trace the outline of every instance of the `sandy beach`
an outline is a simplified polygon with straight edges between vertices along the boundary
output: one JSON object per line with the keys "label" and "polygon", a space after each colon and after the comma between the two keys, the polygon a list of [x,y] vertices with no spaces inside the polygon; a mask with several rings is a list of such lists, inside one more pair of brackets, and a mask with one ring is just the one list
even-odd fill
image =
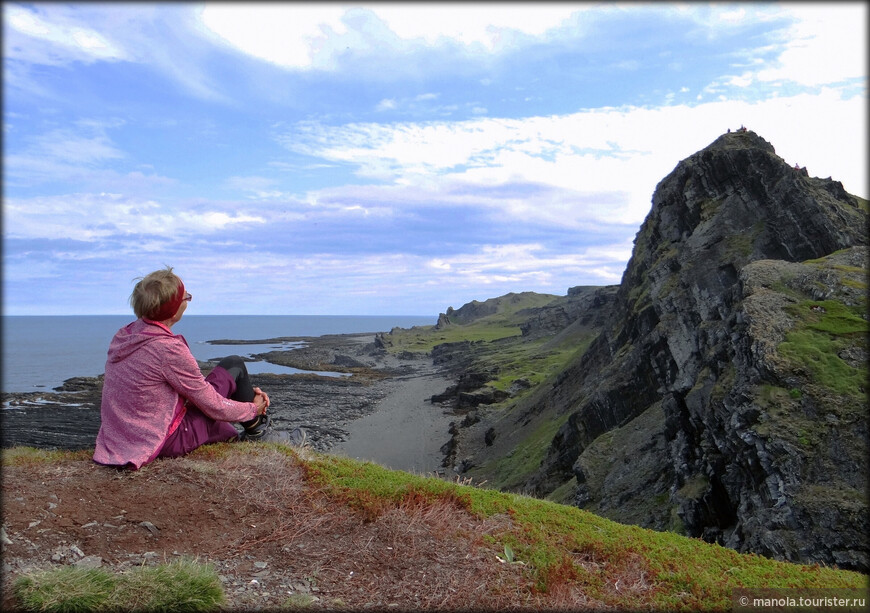
{"label": "sandy beach", "polygon": [[451,438],[448,430],[450,422],[458,419],[437,404],[432,404],[428,398],[442,392],[451,384],[450,380],[434,373],[422,373],[411,376],[396,378],[390,382],[390,389],[385,397],[378,402],[373,413],[347,423],[344,427],[348,433],[348,439],[334,446],[331,452],[353,458],[372,461],[389,468],[420,474],[428,474],[443,470],[441,463],[444,456],[439,449]]}

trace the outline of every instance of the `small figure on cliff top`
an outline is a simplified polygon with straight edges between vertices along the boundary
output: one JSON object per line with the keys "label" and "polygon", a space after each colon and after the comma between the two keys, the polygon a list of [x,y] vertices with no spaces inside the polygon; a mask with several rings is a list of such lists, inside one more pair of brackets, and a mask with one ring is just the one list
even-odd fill
{"label": "small figure on cliff top", "polygon": [[[238,356],[225,357],[205,378],[183,336],[174,334],[170,328],[182,318],[192,297],[185,289],[182,280],[168,267],[149,274],[138,281],[129,299],[137,320],[121,328],[112,339],[108,351],[101,404],[101,425],[97,436],[93,460],[99,464],[137,469],[159,457],[178,457],[208,443],[236,440],[263,440],[302,444],[305,434],[299,428],[292,433],[272,431],[267,411],[271,401],[266,393],[251,384],[244,361]],[[239,422],[243,429],[241,436],[231,422]]]}

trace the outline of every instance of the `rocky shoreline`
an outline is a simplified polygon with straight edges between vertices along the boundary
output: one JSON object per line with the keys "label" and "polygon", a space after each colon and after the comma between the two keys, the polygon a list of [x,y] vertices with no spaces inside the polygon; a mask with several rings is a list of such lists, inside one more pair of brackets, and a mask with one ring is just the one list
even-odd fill
{"label": "rocky shoreline", "polygon": [[[272,363],[309,371],[342,373],[342,376],[326,376],[312,373],[292,374],[251,374],[254,384],[267,391],[271,398],[273,423],[280,429],[304,428],[312,447],[319,451],[329,451],[347,441],[350,435],[349,423],[377,412],[381,401],[401,387],[421,378],[438,378],[438,371],[430,357],[413,354],[391,355],[378,345],[376,334],[344,334],[279,340],[301,341],[305,344],[297,348],[252,356]],[[50,392],[2,393],[2,446],[7,447],[19,445],[73,450],[91,448],[99,428],[99,411],[103,377],[72,377]],[[443,413],[448,409],[428,397],[415,399],[409,410],[422,410]],[[259,344],[277,339],[251,341],[235,341],[234,344]],[[215,363],[200,362],[203,372],[208,372]],[[441,444],[450,438],[446,426]]]}

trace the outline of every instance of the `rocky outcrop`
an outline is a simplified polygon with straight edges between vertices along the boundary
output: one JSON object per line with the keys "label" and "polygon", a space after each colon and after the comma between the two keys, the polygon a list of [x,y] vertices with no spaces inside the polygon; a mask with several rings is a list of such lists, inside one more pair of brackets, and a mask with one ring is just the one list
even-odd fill
{"label": "rocky outcrop", "polygon": [[449,324],[467,324],[476,320],[499,313],[510,313],[516,311],[519,305],[524,305],[528,303],[530,298],[537,301],[543,305],[558,297],[553,295],[538,294],[533,292],[524,292],[522,293],[509,293],[500,297],[488,299],[482,302],[474,300],[457,309],[449,306],[446,313],[439,314],[437,326],[442,327]]}
{"label": "rocky outcrop", "polygon": [[596,327],[602,325],[608,316],[608,307],[613,305],[618,291],[618,286],[597,287],[591,286],[570,287],[566,295],[543,307],[529,310],[527,319],[520,327],[524,337],[532,338],[555,335],[572,326]]}
{"label": "rocky outcrop", "polygon": [[[574,503],[611,517],[660,529],[675,529],[738,549],[794,561],[823,563],[870,571],[866,486],[868,441],[866,395],[866,307],[867,248],[867,229],[866,207],[834,180],[813,178],[785,163],[764,139],[748,131],[727,134],[682,162],[656,187],[651,211],[637,235],[633,254],[612,304],[606,329],[528,410],[565,416],[538,471],[525,483],[528,492],[543,496],[574,482]],[[820,352],[824,367],[813,363],[812,351]],[[832,315],[808,309],[837,310]],[[827,337],[812,337],[820,328]]]}

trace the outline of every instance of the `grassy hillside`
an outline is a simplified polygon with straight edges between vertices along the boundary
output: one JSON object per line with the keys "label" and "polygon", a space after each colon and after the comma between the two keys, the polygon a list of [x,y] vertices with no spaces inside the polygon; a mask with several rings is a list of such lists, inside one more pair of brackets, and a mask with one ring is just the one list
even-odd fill
{"label": "grassy hillside", "polygon": [[[461,344],[458,350],[465,371],[489,373],[490,379],[484,386],[511,394],[495,404],[487,404],[483,422],[468,430],[468,435],[483,440],[483,430],[498,420],[507,423],[521,423],[522,427],[501,428],[505,434],[477,454],[475,466],[467,469],[466,476],[495,489],[510,491],[519,489],[526,480],[539,466],[555,433],[568,417],[567,413],[558,414],[549,408],[529,413],[528,407],[534,405],[536,396],[547,390],[554,379],[571,363],[581,356],[600,332],[600,328],[575,322],[557,333],[523,338],[521,328],[535,311],[544,307],[558,308],[571,298],[529,293],[522,293],[489,300],[479,304],[496,305],[496,311],[473,319],[451,318],[451,324],[439,327],[429,326],[393,330],[385,339],[389,351],[432,352],[437,346],[450,343]],[[550,497],[559,500],[563,492],[556,492]]]}
{"label": "grassy hillside", "polygon": [[[487,384],[497,389],[507,390],[514,381],[524,378],[532,388],[559,372],[572,357],[585,350],[598,331],[583,328],[569,329],[558,335],[527,339],[522,336],[521,326],[528,320],[531,310],[560,303],[565,297],[528,292],[521,294],[512,294],[469,305],[487,305],[496,312],[476,317],[451,317],[451,324],[444,326],[420,326],[409,329],[395,329],[387,336],[388,351],[397,352],[430,353],[438,345],[454,343],[470,343],[462,351],[467,354],[471,368],[492,373],[493,377]],[[453,313],[462,313],[464,308]]]}
{"label": "grassy hillside", "polygon": [[[106,562],[143,551],[114,552],[81,535],[119,511],[134,513],[130,492],[152,506],[161,536],[152,538],[145,529],[141,546],[159,559],[198,559],[201,572],[193,572],[197,564],[167,563],[150,575],[106,566],[92,573],[51,562],[50,544],[31,551],[31,572],[4,573],[4,608],[13,603],[28,610],[77,610],[82,592],[73,585],[102,573],[102,579],[88,582],[90,591],[104,589],[104,595],[89,593],[88,610],[127,606],[118,597],[139,598],[133,605],[148,609],[148,593],[164,594],[175,572],[205,596],[193,604],[162,605],[166,610],[253,609],[264,600],[239,600],[250,592],[235,586],[227,568],[246,557],[258,561],[293,589],[269,586],[271,608],[376,608],[476,610],[586,608],[709,610],[731,610],[734,590],[770,588],[867,588],[867,576],[835,569],[778,562],[675,535],[615,523],[570,506],[387,469],[370,463],[276,445],[219,444],[202,448],[185,458],[158,461],[137,472],[119,472],[95,466],[83,452],[49,452],[18,448],[3,451],[3,499],[23,498],[36,513],[54,499],[57,516],[72,517],[94,497],[85,526],[42,514],[40,533],[12,509],[4,509],[4,528],[10,544],[4,546],[4,563],[27,548],[14,549],[25,540],[35,543],[53,533],[85,550],[98,551]],[[230,521],[238,528],[221,539],[192,540],[224,521]],[[307,592],[294,585],[304,579],[312,588]]]}

